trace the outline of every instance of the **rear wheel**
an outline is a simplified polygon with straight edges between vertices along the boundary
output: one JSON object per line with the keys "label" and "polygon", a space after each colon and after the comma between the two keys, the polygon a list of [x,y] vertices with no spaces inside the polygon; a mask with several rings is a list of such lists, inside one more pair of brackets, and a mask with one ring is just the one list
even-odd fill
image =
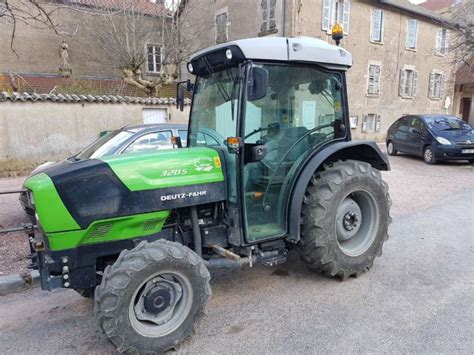
{"label": "rear wheel", "polygon": [[431,146],[426,146],[424,149],[423,154],[423,158],[425,163],[432,165],[437,163],[436,159],[435,158],[434,152]]}
{"label": "rear wheel", "polygon": [[397,155],[398,151],[394,148],[393,142],[389,141],[387,143],[387,151],[388,155],[393,156]]}
{"label": "rear wheel", "polygon": [[161,240],[151,243],[143,242],[130,251],[123,251],[115,263],[105,269],[101,285],[97,287],[95,294],[95,314],[100,326],[120,352],[156,354],[174,348],[193,332],[196,322],[203,316],[206,305],[211,295],[211,291],[209,283],[210,275],[201,258],[188,248],[176,243]]}
{"label": "rear wheel", "polygon": [[387,184],[382,180],[380,172],[364,162],[354,161],[337,162],[314,175],[306,191],[302,213],[302,226],[301,239],[298,246],[302,259],[314,269],[328,276],[336,276],[342,279],[352,276],[356,276],[371,267],[376,256],[380,256],[382,252],[382,245],[388,238],[387,230],[391,219],[389,215],[390,201]]}

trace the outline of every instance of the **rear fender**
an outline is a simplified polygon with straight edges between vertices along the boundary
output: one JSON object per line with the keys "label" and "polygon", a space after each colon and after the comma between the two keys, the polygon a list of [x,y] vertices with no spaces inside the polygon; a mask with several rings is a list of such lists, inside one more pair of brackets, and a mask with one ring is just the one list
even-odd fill
{"label": "rear fender", "polygon": [[288,212],[288,240],[297,243],[300,238],[300,226],[301,212],[304,194],[312,176],[326,164],[340,160],[355,160],[367,162],[377,169],[383,171],[390,170],[387,154],[383,154],[375,142],[365,141],[350,141],[348,142],[337,142],[325,147],[309,159],[298,176],[292,188]]}

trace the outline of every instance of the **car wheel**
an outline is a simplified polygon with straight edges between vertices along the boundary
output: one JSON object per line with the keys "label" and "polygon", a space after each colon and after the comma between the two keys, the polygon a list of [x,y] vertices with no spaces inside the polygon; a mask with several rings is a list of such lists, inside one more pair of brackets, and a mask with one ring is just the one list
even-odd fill
{"label": "car wheel", "polygon": [[387,144],[387,151],[388,155],[393,156],[397,155],[398,152],[394,147],[393,143],[390,141],[388,141]]}
{"label": "car wheel", "polygon": [[424,162],[431,165],[436,164],[437,162],[435,158],[434,152],[431,146],[427,146],[424,150],[423,155]]}

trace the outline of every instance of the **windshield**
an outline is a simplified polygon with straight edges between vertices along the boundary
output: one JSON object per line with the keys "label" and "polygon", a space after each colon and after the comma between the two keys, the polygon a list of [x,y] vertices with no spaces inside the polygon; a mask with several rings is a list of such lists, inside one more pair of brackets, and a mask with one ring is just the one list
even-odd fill
{"label": "windshield", "polygon": [[223,71],[200,77],[197,79],[194,91],[193,107],[191,113],[191,121],[189,142],[189,146],[195,146],[202,145],[201,140],[198,140],[198,131],[204,129],[209,131],[219,140],[222,145],[227,137],[233,137],[237,135],[236,124],[237,97],[238,87],[238,68],[234,67]]}
{"label": "windshield", "polygon": [[[191,115],[190,130],[188,140],[188,147],[207,146],[216,149],[225,147],[226,138],[237,136],[237,111],[238,93],[240,88],[238,70],[237,66],[222,71],[204,76],[198,77],[195,85]],[[236,176],[237,171],[235,154],[227,154],[227,172],[229,176],[228,182],[229,202],[236,202],[237,197]]]}
{"label": "windshield", "polygon": [[426,117],[424,118],[429,127],[435,130],[472,130],[472,127],[461,120],[455,117],[451,116],[437,116],[433,117]]}
{"label": "windshield", "polygon": [[115,130],[98,139],[92,143],[82,151],[74,157],[77,160],[91,159],[100,157],[112,154],[116,149],[120,145],[131,137],[134,133],[129,131],[119,130]]}

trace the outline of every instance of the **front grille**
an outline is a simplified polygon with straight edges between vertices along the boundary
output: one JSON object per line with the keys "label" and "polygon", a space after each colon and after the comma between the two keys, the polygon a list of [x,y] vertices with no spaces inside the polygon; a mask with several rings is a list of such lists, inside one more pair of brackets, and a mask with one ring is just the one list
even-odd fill
{"label": "front grille", "polygon": [[474,140],[458,140],[460,141],[455,141],[455,146],[457,146],[465,148],[474,148]]}

